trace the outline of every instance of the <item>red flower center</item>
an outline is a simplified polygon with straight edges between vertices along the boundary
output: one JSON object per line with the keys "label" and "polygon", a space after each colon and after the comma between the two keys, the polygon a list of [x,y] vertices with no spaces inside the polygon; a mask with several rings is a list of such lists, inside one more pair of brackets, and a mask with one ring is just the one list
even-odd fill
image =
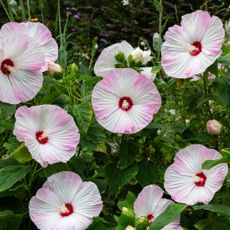
{"label": "red flower center", "polygon": [[195,185],[199,187],[203,187],[204,186],[206,181],[206,177],[203,172],[199,172],[201,173],[197,173],[195,178],[194,181]]}
{"label": "red flower center", "polygon": [[46,144],[47,143],[49,139],[47,135],[42,131],[37,131],[36,134],[36,140],[41,144]]}
{"label": "red flower center", "polygon": [[147,217],[149,224],[151,224],[153,222],[154,216],[151,214],[150,213]]}
{"label": "red flower center", "polygon": [[127,96],[120,98],[119,102],[118,105],[119,103],[119,108],[125,111],[127,111],[131,109],[133,105],[133,103],[130,97],[125,97]]}
{"label": "red flower center", "polygon": [[63,218],[64,217],[68,216],[72,214],[74,210],[72,204],[68,203],[66,203],[62,205],[60,209],[60,214]]}
{"label": "red flower center", "polygon": [[5,59],[1,64],[1,70],[3,74],[8,75],[11,73],[8,67],[14,67],[14,63],[9,59]]}
{"label": "red flower center", "polygon": [[191,46],[190,53],[189,51],[190,55],[195,56],[197,56],[202,50],[202,46],[200,42],[199,41],[195,41]]}

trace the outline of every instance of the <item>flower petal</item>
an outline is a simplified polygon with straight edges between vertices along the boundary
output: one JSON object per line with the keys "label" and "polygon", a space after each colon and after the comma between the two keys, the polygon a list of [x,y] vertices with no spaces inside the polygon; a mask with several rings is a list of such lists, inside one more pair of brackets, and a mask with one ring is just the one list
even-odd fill
{"label": "flower petal", "polygon": [[58,211],[62,204],[60,200],[56,194],[50,190],[48,189],[42,188],[37,191],[36,196],[33,196],[29,203],[29,214],[31,219],[39,229],[41,229],[52,230],[55,224],[61,217],[58,212]]}
{"label": "flower petal", "polygon": [[[149,124],[152,120],[153,114],[157,113],[160,107],[161,103],[161,99],[159,93],[154,84],[150,80],[139,74],[135,71],[131,69],[116,69],[108,73],[106,77],[95,86],[92,93],[92,101],[93,107],[97,121],[105,128],[110,131],[116,133],[135,133],[139,131]],[[129,97],[132,101],[133,105],[129,111],[125,111],[119,108],[119,102],[122,97]]]}
{"label": "flower petal", "polygon": [[13,104],[17,104],[21,102],[18,98],[15,97],[15,94],[11,84],[7,75],[3,74],[0,70],[0,101],[7,103]]}
{"label": "flower petal", "polygon": [[[194,76],[194,75],[203,73],[207,68],[209,66],[213,64],[216,59],[220,56],[221,52],[221,48],[224,36],[224,32],[223,25],[220,19],[214,16],[212,17],[206,12],[199,10],[190,14],[184,15],[182,18],[181,26],[174,25],[174,26],[169,28],[165,35],[165,41],[163,44],[161,49],[162,57],[161,63],[167,75],[177,78],[188,78]],[[195,47],[199,51],[195,54],[191,54],[191,49],[193,52]]]}
{"label": "flower petal", "polygon": [[189,36],[191,38],[191,42],[197,41],[201,41],[203,37],[210,25],[209,24],[211,20],[211,17],[208,12],[200,11],[202,10],[198,10],[192,13],[188,14],[187,14],[183,16],[182,17],[181,25],[186,32]]}
{"label": "flower petal", "polygon": [[[39,162],[44,168],[49,164],[61,162],[67,162],[75,153],[80,138],[79,131],[72,117],[64,110],[57,106],[53,105],[42,105],[40,106],[33,106],[29,108],[22,107],[17,110],[16,115],[16,122],[15,126],[14,133],[19,141],[24,141],[32,156],[32,158]],[[37,140],[36,133],[42,131],[47,136],[48,140],[46,143],[41,143]]]}
{"label": "flower petal", "polygon": [[[164,186],[166,190],[171,196],[175,201],[188,204],[189,205],[193,205],[199,202],[207,204],[212,198],[215,192],[220,189],[223,183],[224,177],[226,176],[227,170],[226,165],[223,167],[221,167],[219,173],[216,167],[209,170],[202,170],[202,164],[207,160],[214,160],[218,159],[222,157],[220,153],[213,149],[209,149],[202,145],[195,144],[187,147],[179,151],[176,155],[174,159],[174,163],[170,166],[168,168],[165,173],[165,179]],[[195,181],[195,176],[202,172],[205,176],[205,180],[204,186],[196,186]],[[212,174],[217,176],[216,180],[209,176]]]}
{"label": "flower petal", "polygon": [[163,195],[163,191],[159,186],[155,185],[149,185],[145,187],[144,187],[142,191],[139,194],[137,198],[134,203],[134,211],[137,217],[147,216],[150,214],[152,214],[155,218],[155,214],[156,208],[157,207]]}
{"label": "flower petal", "polygon": [[123,52],[126,58],[129,56],[134,49],[128,42],[124,41],[122,41],[122,42],[114,44],[104,49],[103,50],[97,60],[94,67],[94,71],[95,75],[103,77],[108,74],[108,72],[114,69],[117,62],[116,63],[115,55],[119,52]]}
{"label": "flower petal", "polygon": [[15,100],[16,101],[24,102],[30,100],[35,97],[37,93],[38,93],[42,86],[43,80],[42,74],[40,73],[32,73],[27,71],[21,70],[16,70],[15,72],[10,74],[9,76],[9,80],[12,86],[14,92]]}
{"label": "flower petal", "polygon": [[[102,209],[102,204],[101,197],[99,191],[97,187],[94,183],[90,182],[83,182],[78,174],[71,172],[59,172],[49,177],[42,187],[31,200],[29,204],[29,210],[31,219],[39,229],[44,230],[54,230],[52,229],[61,230],[85,230],[92,222],[94,217],[99,215]],[[62,215],[61,210],[62,206],[69,204],[73,207],[72,208],[71,212],[64,216]]]}
{"label": "flower petal", "polygon": [[[83,184],[81,177],[77,174],[72,172],[64,171],[51,175],[43,185],[43,188],[45,188],[49,189],[54,192],[58,196],[62,203],[68,203],[72,202],[77,192],[82,189],[84,185]],[[65,186],[61,186],[62,183],[66,185]]]}
{"label": "flower petal", "polygon": [[88,218],[91,219],[94,217],[99,215],[102,210],[102,202],[100,194],[98,189],[96,185],[92,182],[84,182],[81,184],[83,184],[82,188],[77,192],[76,193],[72,201],[75,207],[77,207],[76,213],[80,213],[79,214]]}
{"label": "flower petal", "polygon": [[202,44],[203,46],[202,51],[209,57],[213,57],[214,59],[212,63],[221,55],[221,49],[224,38],[224,34],[225,34],[222,21],[217,17],[213,16],[211,19],[208,27],[207,30],[202,39]]}
{"label": "flower petal", "polygon": [[33,42],[38,44],[40,48],[42,48],[44,55],[45,55],[46,63],[45,68],[44,66],[42,70],[44,71],[48,70],[48,62],[50,61],[54,62],[57,60],[58,56],[58,47],[57,43],[52,37],[52,35],[50,31],[44,24],[37,22],[24,22],[26,23],[22,23],[25,27],[25,31],[33,40]]}

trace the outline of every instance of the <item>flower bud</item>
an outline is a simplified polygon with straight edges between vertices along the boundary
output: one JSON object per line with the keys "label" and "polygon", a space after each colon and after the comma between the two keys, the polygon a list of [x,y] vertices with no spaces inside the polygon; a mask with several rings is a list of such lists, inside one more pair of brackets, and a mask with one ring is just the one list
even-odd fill
{"label": "flower bud", "polygon": [[206,125],[207,129],[207,132],[211,135],[219,135],[221,131],[221,127],[222,127],[220,123],[216,120],[209,120]]}
{"label": "flower bud", "polygon": [[61,66],[60,65],[53,62],[49,62],[48,65],[48,69],[49,73],[60,73],[61,71]]}

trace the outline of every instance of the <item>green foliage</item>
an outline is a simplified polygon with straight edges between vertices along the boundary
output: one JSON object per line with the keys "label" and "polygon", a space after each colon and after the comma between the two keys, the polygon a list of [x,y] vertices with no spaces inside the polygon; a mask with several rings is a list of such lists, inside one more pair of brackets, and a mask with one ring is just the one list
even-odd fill
{"label": "green foliage", "polygon": [[109,189],[110,193],[115,194],[117,194],[121,188],[133,179],[134,179],[138,172],[138,165],[136,164],[132,165],[127,168],[123,170],[122,170],[118,168],[112,163],[106,166],[106,173],[108,180]]}
{"label": "green foliage", "polygon": [[138,154],[139,156],[140,152],[140,147],[138,143],[134,140],[129,140],[125,141],[124,138],[120,145],[119,156],[120,162],[120,166],[124,168],[128,167],[128,166],[133,164]]}
{"label": "green foliage", "polygon": [[181,212],[186,208],[186,205],[184,204],[170,204],[163,213],[161,213],[151,225],[149,229],[152,230],[159,230],[163,228],[165,226],[171,222],[175,221],[180,219]]}
{"label": "green foliage", "polygon": [[17,165],[8,165],[10,166],[6,166],[0,169],[0,182],[1,180],[0,188],[0,192],[4,191],[10,188],[17,182],[24,178],[30,171],[31,170],[31,166]]}
{"label": "green foliage", "polygon": [[14,214],[11,210],[3,210],[5,211],[0,211],[0,229],[5,230],[9,229],[13,229],[15,230],[19,229],[19,227],[22,221],[22,216],[18,214]]}
{"label": "green foliage", "polygon": [[93,115],[92,107],[90,102],[86,103],[82,103],[73,107],[72,112],[77,122],[77,124],[81,131],[84,131],[82,132],[87,133],[88,130],[92,119]]}
{"label": "green foliage", "polygon": [[18,148],[13,151],[12,156],[15,159],[20,163],[23,164],[31,160],[32,160],[31,155],[28,150],[24,144],[21,144]]}
{"label": "green foliage", "polygon": [[123,207],[130,208],[134,207],[133,206],[133,204],[136,198],[134,194],[133,193],[129,191],[127,194],[126,198],[124,199],[126,200],[120,201],[118,202],[118,206],[121,211]]}
{"label": "green foliage", "polygon": [[216,82],[217,86],[215,87],[217,87],[217,91],[220,99],[221,104],[222,104],[227,107],[229,107],[230,105],[230,93],[229,89],[230,85],[230,77],[228,76],[224,77],[222,77],[217,79]]}
{"label": "green foliage", "polygon": [[209,204],[207,205],[197,205],[193,207],[195,209],[193,210],[198,210],[202,209],[214,212],[219,214],[222,215],[229,217],[230,217],[230,207],[226,205],[220,204]]}
{"label": "green foliage", "polygon": [[229,227],[230,223],[229,219],[227,219],[223,217],[216,217],[212,219],[207,219],[199,221],[195,226],[198,230],[217,230],[221,229],[225,230],[225,229],[227,230]]}

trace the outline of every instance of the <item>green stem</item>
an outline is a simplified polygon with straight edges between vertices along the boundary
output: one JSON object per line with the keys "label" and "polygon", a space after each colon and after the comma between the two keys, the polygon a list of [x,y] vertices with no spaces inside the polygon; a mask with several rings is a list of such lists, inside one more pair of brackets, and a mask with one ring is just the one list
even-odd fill
{"label": "green stem", "polygon": [[61,48],[63,44],[62,45],[63,41],[62,33],[61,20],[60,5],[60,0],[58,0],[58,20],[59,30],[60,40],[61,46],[60,44]]}
{"label": "green stem", "polygon": [[206,106],[208,111],[209,119],[211,119],[212,115],[208,100],[208,95],[209,97],[208,90],[208,73],[206,70],[205,73],[203,75],[203,82],[204,88],[205,100]]}
{"label": "green stem", "polygon": [[[159,2],[160,6],[159,11],[159,26],[158,24],[159,30],[159,34],[161,38],[162,30],[162,22],[163,8],[162,0],[160,0],[160,4]],[[160,50],[159,48],[157,55],[158,61],[160,60]]]}
{"label": "green stem", "polygon": [[21,12],[22,16],[22,20],[25,21],[26,19],[25,12],[24,5],[22,0],[20,0]]}
{"label": "green stem", "polygon": [[9,14],[7,9],[3,3],[2,0],[0,0],[1,3],[7,16],[10,21],[13,21],[11,17],[10,18],[10,14]]}
{"label": "green stem", "polygon": [[27,0],[27,4],[28,14],[29,19],[31,19],[30,6],[30,2],[31,1]]}

